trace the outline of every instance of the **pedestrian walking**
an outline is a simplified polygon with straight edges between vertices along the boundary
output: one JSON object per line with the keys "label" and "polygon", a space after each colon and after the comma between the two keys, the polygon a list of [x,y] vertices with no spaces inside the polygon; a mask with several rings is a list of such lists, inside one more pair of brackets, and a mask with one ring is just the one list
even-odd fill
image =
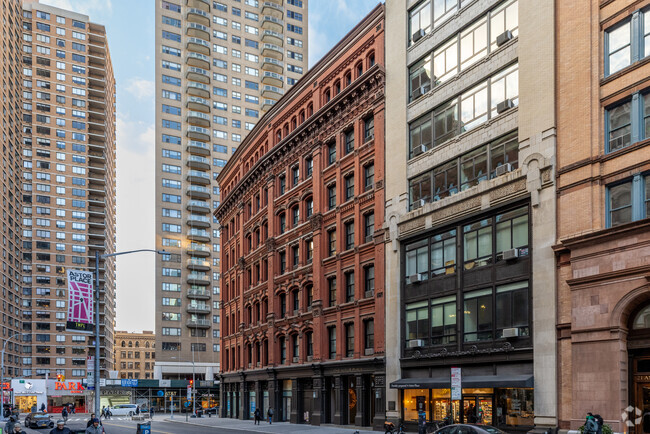
{"label": "pedestrian walking", "polygon": [[106,411],[107,415],[107,419],[110,419],[112,416],[112,412],[110,408],[111,407],[107,407]]}
{"label": "pedestrian walking", "polygon": [[13,416],[11,416],[10,415],[9,420],[5,425],[4,432],[9,433],[13,433],[15,424],[17,423],[16,420],[17,419]]}
{"label": "pedestrian walking", "polygon": [[597,434],[598,430],[598,423],[597,423],[595,418],[591,412],[589,412],[586,417],[583,434]]}
{"label": "pedestrian walking", "polygon": [[139,406],[136,406],[136,416],[139,416],[140,412],[140,410]]}
{"label": "pedestrian walking", "polygon": [[64,406],[61,413],[62,418],[64,422],[67,422],[68,417],[68,413],[67,406]]}
{"label": "pedestrian walking", "polygon": [[254,412],[254,424],[256,425],[260,425],[261,413],[259,409],[260,408],[256,408]]}
{"label": "pedestrian walking", "polygon": [[16,423],[14,426],[14,430],[8,433],[11,434],[26,434],[26,433],[22,428],[21,424],[20,423]]}
{"label": "pedestrian walking", "polygon": [[604,426],[604,421],[602,417],[598,414],[597,413],[594,417],[596,421],[598,427],[597,430],[597,434],[602,434],[603,424]]}
{"label": "pedestrian walking", "polygon": [[[96,414],[94,413],[92,413],[89,420],[88,419],[87,426],[86,425],[87,429],[89,427],[93,424],[93,420],[96,418]],[[102,425],[101,421],[100,420],[100,425]]]}
{"label": "pedestrian walking", "polygon": [[86,428],[85,434],[102,434],[103,432],[103,428],[104,427],[100,426],[100,422],[98,418],[94,418],[93,420],[92,418],[92,425]]}
{"label": "pedestrian walking", "polygon": [[65,426],[65,421],[64,421],[60,419],[60,420],[57,421],[56,426],[55,428],[51,430],[49,434],[72,434],[70,429],[66,427]]}
{"label": "pedestrian walking", "polygon": [[153,419],[155,412],[154,408],[152,407],[154,406],[150,407],[149,411],[150,417],[150,419]]}
{"label": "pedestrian walking", "polygon": [[45,412],[46,411],[46,407],[44,403],[42,403],[40,409],[41,412]]}
{"label": "pedestrian walking", "polygon": [[274,412],[272,408],[269,408],[267,411],[267,415],[269,424],[272,424],[272,421]]}

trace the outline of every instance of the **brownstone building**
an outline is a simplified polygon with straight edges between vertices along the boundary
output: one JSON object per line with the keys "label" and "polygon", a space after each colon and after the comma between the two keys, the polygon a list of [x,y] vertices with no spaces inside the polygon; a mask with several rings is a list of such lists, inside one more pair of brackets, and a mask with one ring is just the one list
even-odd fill
{"label": "brownstone building", "polygon": [[557,194],[558,338],[558,407],[560,428],[575,429],[583,424],[586,412],[600,413],[615,432],[643,432],[639,417],[650,409],[650,193],[650,2],[617,0],[604,2],[581,1],[557,2],[557,60],[558,190]]}
{"label": "brownstone building", "polygon": [[222,416],[249,420],[257,407],[264,413],[273,407],[276,419],[317,425],[327,423],[380,427],[384,418],[384,250],[383,239],[384,193],[384,7],[379,5],[278,101],[251,131],[216,180],[221,185],[223,202],[215,213],[222,230],[222,315],[221,390]]}
{"label": "brownstone building", "polygon": [[123,331],[115,331],[115,343],[116,347],[115,356],[115,365],[119,373],[119,379],[153,379],[153,374],[155,358],[155,335],[153,331],[144,331],[141,333],[135,333]]}

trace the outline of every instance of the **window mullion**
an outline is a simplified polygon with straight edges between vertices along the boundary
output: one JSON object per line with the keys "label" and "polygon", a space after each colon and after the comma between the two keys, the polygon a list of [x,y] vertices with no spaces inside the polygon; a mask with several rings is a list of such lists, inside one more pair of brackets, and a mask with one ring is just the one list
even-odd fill
{"label": "window mullion", "polygon": [[643,178],[640,173],[633,176],[631,194],[632,217],[632,221],[640,220],[644,218],[644,187],[645,187]]}
{"label": "window mullion", "polygon": [[633,14],[631,21],[631,33],[630,37],[631,51],[631,63],[639,61],[642,57],[641,52],[643,36],[641,14],[639,10]]}
{"label": "window mullion", "polygon": [[639,93],[635,93],[632,97],[630,113],[631,134],[630,143],[631,145],[639,141],[642,136],[641,130],[643,122],[642,105],[643,99],[641,98]]}

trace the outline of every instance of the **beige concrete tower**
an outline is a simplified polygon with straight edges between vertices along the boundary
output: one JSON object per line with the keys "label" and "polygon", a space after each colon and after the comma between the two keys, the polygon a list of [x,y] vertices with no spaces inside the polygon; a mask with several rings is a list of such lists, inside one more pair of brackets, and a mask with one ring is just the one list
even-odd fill
{"label": "beige concrete tower", "polygon": [[[386,81],[387,119],[386,146],[392,160],[386,167],[386,325],[387,419],[413,420],[424,410],[428,420],[441,420],[450,413],[456,422],[480,421],[508,430],[557,425],[556,356],[555,263],[552,247],[555,242],[555,181],[554,3],[511,0],[453,0],[448,2],[411,0],[386,2]],[[462,368],[462,386],[458,397],[450,394],[452,368]]]}
{"label": "beige concrete tower", "polygon": [[156,339],[157,355],[154,376],[159,379],[180,378],[213,379],[219,368],[220,334],[220,244],[218,223],[212,219],[211,212],[220,202],[220,192],[215,180],[220,170],[258,120],[304,73],[307,67],[307,0],[219,0],[156,0],[156,245],[171,253],[156,259]]}
{"label": "beige concrete tower", "polygon": [[[67,283],[64,272],[69,268],[94,271],[96,250],[103,254],[115,252],[115,83],[104,26],[90,22],[87,16],[30,1],[24,1],[22,22],[24,93],[27,97],[23,106],[24,134],[22,195],[24,200],[25,274],[23,329],[30,332],[32,337],[32,353],[25,354],[23,376],[63,374],[68,379],[80,379],[86,377],[86,357],[94,354],[93,338],[87,335],[65,331],[67,308]],[[102,376],[114,368],[113,339],[115,312],[115,268],[113,259],[100,262],[100,319]]]}

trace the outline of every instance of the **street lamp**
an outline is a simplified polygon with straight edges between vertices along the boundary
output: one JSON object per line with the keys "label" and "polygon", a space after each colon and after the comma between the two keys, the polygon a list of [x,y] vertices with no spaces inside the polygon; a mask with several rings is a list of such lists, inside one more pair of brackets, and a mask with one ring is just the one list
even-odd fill
{"label": "street lamp", "polygon": [[1,357],[0,368],[0,411],[0,418],[4,419],[4,387],[3,389],[4,381],[4,358],[6,346],[9,341],[18,336],[25,336],[31,333],[22,333],[20,334],[15,334],[11,336],[5,340],[3,345],[0,357]]}
{"label": "street lamp", "polygon": [[100,321],[99,310],[100,297],[99,282],[99,260],[111,257],[135,253],[142,252],[153,252],[159,254],[168,254],[168,252],[151,249],[140,249],[136,250],[99,255],[99,251],[95,251],[95,299],[96,303],[95,316],[95,349],[94,372],[95,398],[95,414],[100,415],[100,361],[100,329],[99,325]]}

